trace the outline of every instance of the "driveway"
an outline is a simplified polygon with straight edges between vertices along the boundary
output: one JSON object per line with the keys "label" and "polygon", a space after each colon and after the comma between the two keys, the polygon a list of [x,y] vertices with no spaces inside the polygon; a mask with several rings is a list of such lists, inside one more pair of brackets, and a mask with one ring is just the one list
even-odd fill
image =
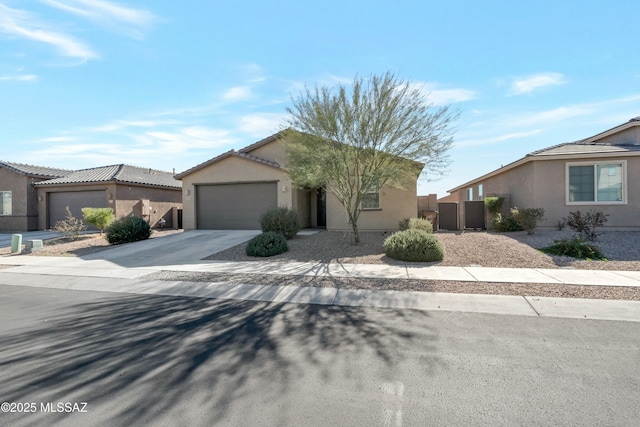
{"label": "driveway", "polygon": [[144,267],[199,263],[204,258],[214,253],[222,251],[242,243],[259,234],[260,230],[192,230],[115,247],[82,257],[86,260],[106,260],[125,267]]}

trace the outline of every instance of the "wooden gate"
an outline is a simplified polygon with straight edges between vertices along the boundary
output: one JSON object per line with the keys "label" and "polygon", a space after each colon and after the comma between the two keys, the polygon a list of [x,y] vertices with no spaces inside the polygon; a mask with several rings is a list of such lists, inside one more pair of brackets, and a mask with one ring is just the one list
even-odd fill
{"label": "wooden gate", "polygon": [[485,205],[484,201],[465,201],[464,204],[465,229],[486,229],[485,220]]}
{"label": "wooden gate", "polygon": [[[454,202],[439,202],[438,205],[438,230],[458,230],[458,203]],[[435,230],[435,224],[434,227]]]}

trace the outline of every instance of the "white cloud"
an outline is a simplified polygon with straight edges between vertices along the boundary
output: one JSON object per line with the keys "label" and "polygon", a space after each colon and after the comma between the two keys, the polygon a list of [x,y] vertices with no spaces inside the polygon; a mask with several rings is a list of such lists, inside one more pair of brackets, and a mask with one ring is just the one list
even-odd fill
{"label": "white cloud", "polygon": [[420,82],[410,83],[411,87],[419,90],[427,96],[429,101],[438,106],[467,101],[476,98],[477,94],[471,90],[459,88],[446,89],[437,87],[438,85],[431,83]]}
{"label": "white cloud", "polygon": [[142,34],[140,29],[145,29],[151,26],[157,19],[155,15],[148,11],[143,9],[137,9],[126,7],[116,3],[102,0],[40,0],[42,3],[93,21],[99,24],[113,28],[117,28],[130,35],[139,38]]}
{"label": "white cloud", "polygon": [[271,113],[255,113],[257,114],[252,114],[241,117],[240,122],[240,130],[252,136],[259,137],[266,137],[279,131],[283,122],[284,116],[283,114]]}
{"label": "white cloud", "polygon": [[550,72],[552,73],[542,73],[529,76],[513,81],[511,85],[511,95],[518,95],[528,93],[540,88],[548,86],[553,86],[562,85],[566,83],[564,76],[560,73]]}
{"label": "white cloud", "polygon": [[471,139],[471,138],[455,142],[455,148],[462,148],[476,146],[482,146],[494,144],[510,140],[524,138],[538,134],[543,131],[540,129],[535,129],[530,131],[514,132],[497,136],[485,138]]}
{"label": "white cloud", "polygon": [[26,82],[31,81],[31,82],[39,80],[37,75],[30,74],[26,74],[28,75],[18,75],[4,76],[0,76],[0,81],[22,81]]}
{"label": "white cloud", "polygon": [[236,101],[246,99],[250,97],[252,93],[250,87],[245,85],[246,86],[239,86],[233,87],[226,91],[223,95],[224,99],[232,101]]}
{"label": "white cloud", "polygon": [[84,59],[85,60],[97,58],[99,56],[86,45],[72,36],[53,30],[47,28],[42,24],[33,16],[27,12],[9,8],[0,3],[0,31],[10,35],[43,43],[51,45],[55,47],[65,56]]}

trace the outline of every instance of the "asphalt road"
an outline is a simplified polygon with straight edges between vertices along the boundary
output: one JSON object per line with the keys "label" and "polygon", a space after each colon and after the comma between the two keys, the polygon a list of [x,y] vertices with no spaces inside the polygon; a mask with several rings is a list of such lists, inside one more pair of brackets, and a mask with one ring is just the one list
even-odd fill
{"label": "asphalt road", "polygon": [[640,416],[640,323],[526,317],[464,313],[266,303],[0,286],[0,401],[14,403],[12,410],[36,410],[31,413],[0,413],[0,426],[102,425],[107,426],[201,426],[222,425],[245,426],[339,426],[519,425],[536,426],[636,425]]}

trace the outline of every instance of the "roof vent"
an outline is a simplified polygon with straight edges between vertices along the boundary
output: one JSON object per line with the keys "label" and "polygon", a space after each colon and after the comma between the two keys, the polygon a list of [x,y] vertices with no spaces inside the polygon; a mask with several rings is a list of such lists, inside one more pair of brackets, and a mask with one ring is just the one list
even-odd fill
{"label": "roof vent", "polygon": [[640,121],[640,116],[636,117],[635,117],[629,120],[630,122],[639,121]]}

